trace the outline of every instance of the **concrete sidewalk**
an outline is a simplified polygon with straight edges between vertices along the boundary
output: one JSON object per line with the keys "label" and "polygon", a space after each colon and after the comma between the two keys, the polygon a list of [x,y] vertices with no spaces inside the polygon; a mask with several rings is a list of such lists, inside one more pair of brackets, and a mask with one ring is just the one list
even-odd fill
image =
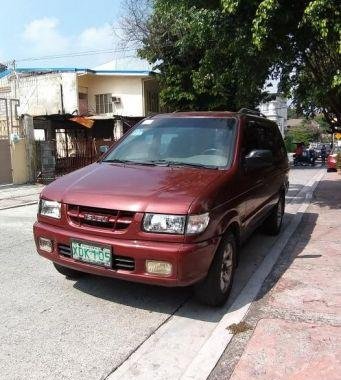
{"label": "concrete sidewalk", "polygon": [[44,185],[36,184],[31,185],[30,183],[26,185],[20,185],[0,186],[0,210],[5,209],[33,204],[38,202],[40,192],[43,190]]}
{"label": "concrete sidewalk", "polygon": [[305,379],[313,380],[317,379],[332,380],[341,379],[341,207],[341,177],[336,173],[327,173],[318,186],[311,204],[303,216],[302,222],[285,249],[272,274],[268,277],[244,322],[238,326],[233,326],[234,337],[210,376],[210,380],[219,379],[245,380],[250,379],[292,380]]}

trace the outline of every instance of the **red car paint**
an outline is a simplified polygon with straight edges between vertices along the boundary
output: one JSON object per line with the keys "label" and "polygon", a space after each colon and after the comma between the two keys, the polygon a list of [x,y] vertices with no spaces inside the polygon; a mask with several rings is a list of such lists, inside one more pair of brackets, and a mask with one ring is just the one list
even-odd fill
{"label": "red car paint", "polygon": [[[202,168],[120,165],[95,163],[58,179],[42,191],[41,198],[62,202],[61,219],[54,219],[37,214],[38,221],[34,225],[34,234],[39,254],[56,263],[69,268],[90,273],[134,281],[169,286],[185,286],[198,282],[206,276],[222,235],[229,228],[233,229],[240,243],[244,240],[278,201],[280,192],[287,187],[288,162],[286,157],[279,165],[264,170],[260,176],[245,171],[242,160],[243,154],[243,136],[245,124],[250,120],[256,121],[265,119],[259,117],[227,112],[161,114],[153,118],[175,118],[179,117],[194,118],[237,118],[237,130],[232,163],[229,169],[217,170]],[[210,212],[210,222],[205,231],[198,235],[181,235],[144,232],[140,226],[145,212],[186,215]],[[133,271],[121,269],[109,269],[77,261],[60,253],[60,246],[69,246],[72,238],[111,246],[114,256],[132,258],[136,263]],[[80,225],[72,221],[71,212],[68,205],[77,205],[99,209],[113,209],[134,215],[128,228],[117,231]],[[145,264],[146,259],[164,260],[172,263],[173,269],[171,276],[163,277],[146,273]],[[39,250],[38,237],[50,238],[53,242],[53,252],[49,253]]]}
{"label": "red car paint", "polygon": [[327,171],[337,171],[337,158],[339,153],[341,153],[341,147],[335,147],[330,153],[327,158]]}

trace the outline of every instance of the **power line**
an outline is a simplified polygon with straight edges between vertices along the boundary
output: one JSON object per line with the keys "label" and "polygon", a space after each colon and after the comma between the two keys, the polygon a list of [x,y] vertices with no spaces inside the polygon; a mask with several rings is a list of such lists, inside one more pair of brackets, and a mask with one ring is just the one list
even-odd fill
{"label": "power line", "polygon": [[[15,62],[38,61],[40,60],[57,59],[71,57],[78,57],[92,55],[104,54],[113,53],[120,53],[136,51],[136,49],[133,49],[121,48],[119,49],[106,49],[92,50],[76,52],[71,52],[63,54],[49,55],[37,57],[30,57],[15,59]],[[9,60],[6,62],[3,63],[5,64],[12,64],[14,60]]]}

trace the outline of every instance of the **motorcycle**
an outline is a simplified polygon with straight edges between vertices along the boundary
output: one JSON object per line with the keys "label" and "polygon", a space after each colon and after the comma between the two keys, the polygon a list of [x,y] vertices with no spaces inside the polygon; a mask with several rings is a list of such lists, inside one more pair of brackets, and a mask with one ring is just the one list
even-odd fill
{"label": "motorcycle", "polygon": [[307,165],[314,166],[315,164],[316,156],[314,150],[307,150],[307,149],[303,151],[302,155],[298,155],[294,154],[294,166],[309,166]]}

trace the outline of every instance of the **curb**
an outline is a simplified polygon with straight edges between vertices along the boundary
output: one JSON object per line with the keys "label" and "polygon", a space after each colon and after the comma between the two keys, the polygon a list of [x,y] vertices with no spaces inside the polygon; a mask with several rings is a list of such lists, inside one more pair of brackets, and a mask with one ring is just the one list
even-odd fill
{"label": "curb", "polygon": [[197,355],[188,367],[181,379],[182,380],[206,380],[212,371],[234,335],[226,328],[234,323],[238,324],[244,319],[252,303],[261,289],[265,280],[271,272],[279,257],[282,252],[301,221],[305,212],[309,206],[314,192],[317,186],[326,173],[322,172],[308,182],[306,186],[311,183],[309,191],[300,190],[305,194],[305,199],[299,208],[291,224],[284,230],[282,235],[275,243],[257,270],[251,277],[246,285],[230,308],[235,311],[226,313],[214,330],[210,337],[201,348]]}
{"label": "curb", "polygon": [[38,201],[31,201],[33,202],[29,202],[18,205],[3,207],[2,209],[0,206],[0,211],[5,210],[16,208],[22,207],[30,205],[38,204]]}
{"label": "curb", "polygon": [[[120,364],[101,379],[114,380],[129,380],[133,377],[140,380],[155,379],[171,380],[175,379],[190,380],[206,380],[214,368],[233,336],[227,329],[230,324],[241,322],[245,317],[250,307],[260,290],[266,278],[270,273],[290,238],[295,231],[311,201],[314,190],[326,172],[321,170],[298,192],[294,198],[302,197],[303,199],[291,221],[274,244],[268,251],[266,256],[256,271],[252,275],[231,306],[221,312],[211,309],[204,312],[205,316],[219,315],[219,320],[209,332],[200,329],[208,327],[204,317],[199,320],[189,319],[180,312],[173,316],[164,324],[157,329],[135,350]],[[191,347],[192,353],[183,350]]]}

